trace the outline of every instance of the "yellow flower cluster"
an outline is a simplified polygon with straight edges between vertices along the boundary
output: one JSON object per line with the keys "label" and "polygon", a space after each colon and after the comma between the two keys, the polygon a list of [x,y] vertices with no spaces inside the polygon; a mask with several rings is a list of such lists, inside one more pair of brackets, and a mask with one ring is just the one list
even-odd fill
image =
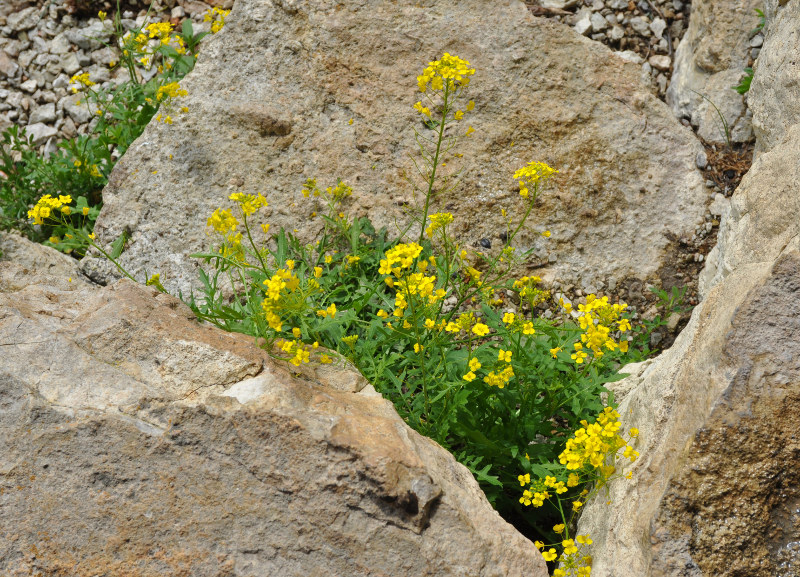
{"label": "yellow flower cluster", "polygon": [[[299,340],[285,341],[278,341],[281,350],[285,353],[290,356],[289,362],[294,365],[299,367],[303,363],[308,363],[310,360],[310,352],[309,348],[315,348],[319,345],[315,342],[312,347],[305,345]],[[299,329],[295,329],[294,335],[299,334]]]}
{"label": "yellow flower cluster", "polygon": [[[601,469],[609,456],[614,456],[621,448],[625,448],[623,456],[633,462],[639,455],[619,434],[620,425],[619,418],[619,413],[611,407],[607,407],[599,414],[596,423],[589,424],[586,420],[581,421],[582,427],[577,430],[572,438],[568,439],[565,450],[559,455],[559,462],[569,470],[581,470],[588,466],[595,469]],[[631,436],[635,437],[638,431],[631,430]]]}
{"label": "yellow flower cluster", "polygon": [[[589,535],[577,535],[575,539],[564,539],[560,543],[563,553],[559,556],[554,548],[550,547],[547,551],[543,542],[536,541],[535,546],[542,551],[542,555],[545,560],[549,562],[558,561],[559,567],[553,571],[553,577],[590,577],[592,558],[585,550],[587,546],[592,544],[593,542]],[[564,529],[563,525],[556,525],[553,530],[560,528],[559,534]]]}
{"label": "yellow flower cluster", "polygon": [[485,383],[490,386],[496,386],[502,390],[514,375],[513,369],[510,364],[502,370],[497,372],[495,371],[490,372],[484,379]]}
{"label": "yellow flower cluster", "polygon": [[234,193],[229,196],[229,199],[237,203],[240,207],[244,215],[248,216],[256,212],[259,208],[268,206],[268,203],[266,199],[262,194],[254,195],[243,193]]}
{"label": "yellow flower cluster", "polygon": [[445,53],[440,60],[430,62],[429,65],[417,79],[420,91],[424,93],[430,88],[435,91],[440,90],[447,86],[449,90],[453,90],[457,86],[466,87],[469,83],[469,77],[475,73],[475,69],[469,67],[469,62],[458,57]]}
{"label": "yellow flower cluster", "polygon": [[526,335],[532,335],[536,333],[533,323],[530,321],[526,321],[523,317],[510,312],[506,312],[503,317],[502,321],[511,332],[521,332]]}
{"label": "yellow flower cluster", "polygon": [[520,194],[523,198],[528,198],[530,193],[529,188],[534,188],[534,191],[538,190],[538,183],[545,180],[559,172],[546,164],[541,162],[531,162],[526,166],[516,171],[512,178],[519,180]]}
{"label": "yellow flower cluster", "polygon": [[70,214],[70,207],[66,206],[73,201],[70,195],[61,195],[57,198],[47,194],[40,198],[32,209],[28,211],[28,217],[34,219],[34,224],[40,225],[44,223],[44,219],[48,219],[56,209],[60,209],[63,214]]}
{"label": "yellow flower cluster", "polygon": [[444,230],[447,225],[454,221],[454,216],[450,213],[436,213],[430,215],[430,225],[426,228],[425,232],[428,237],[431,238],[434,232],[440,229]]}
{"label": "yellow flower cluster", "polygon": [[146,30],[150,39],[156,38],[160,40],[165,44],[169,42],[170,36],[173,30],[172,25],[168,22],[150,23],[146,28]]}
{"label": "yellow flower cluster", "polygon": [[385,253],[386,259],[380,259],[380,263],[379,273],[383,275],[388,275],[392,274],[396,276],[403,274],[403,270],[411,268],[422,251],[422,246],[417,243],[410,243],[408,244],[399,244]]}
{"label": "yellow flower cluster", "polygon": [[287,295],[297,289],[300,284],[300,279],[292,273],[291,267],[287,266],[286,268],[280,269],[269,279],[264,281],[265,289],[265,296],[262,304],[262,308],[269,326],[276,331],[281,331],[283,327],[282,319],[277,312],[284,308],[284,301]]}
{"label": "yellow flower cluster", "polygon": [[225,26],[225,18],[230,14],[230,10],[224,10],[218,7],[215,7],[204,14],[204,22],[211,22],[211,31],[213,35],[217,33]]}
{"label": "yellow flower cluster", "polygon": [[525,300],[529,305],[532,308],[548,299],[550,295],[550,292],[537,288],[542,278],[535,276],[530,277],[524,276],[514,282],[513,288],[519,292],[520,299]]}
{"label": "yellow flower cluster", "polygon": [[224,209],[216,209],[207,220],[207,226],[211,227],[218,233],[224,236],[235,231],[239,223],[237,219],[232,214],[230,210]]}
{"label": "yellow flower cluster", "polygon": [[178,82],[173,82],[162,86],[157,90],[156,97],[159,102],[161,102],[167,99],[171,99],[189,95],[187,91],[181,88]]}
{"label": "yellow flower cluster", "polygon": [[[325,191],[325,195],[336,204],[339,203],[347,197],[352,196],[352,188],[343,181],[339,181],[335,187],[327,187]],[[318,187],[316,179],[310,178],[304,183],[301,191],[304,197],[308,198],[310,196],[318,197],[323,194]]]}
{"label": "yellow flower cluster", "polygon": [[551,476],[546,476],[545,479],[538,479],[532,484],[529,473],[518,477],[521,486],[530,485],[523,491],[523,495],[518,502],[526,506],[530,506],[539,507],[543,505],[545,499],[548,499],[551,495],[551,490],[558,494],[563,494],[568,490],[564,483]]}
{"label": "yellow flower cluster", "polygon": [[[73,75],[70,80],[70,84],[76,84],[81,85],[86,87],[90,87],[96,84],[90,80],[89,73],[82,73]],[[72,92],[77,93],[80,87],[72,87]]]}
{"label": "yellow flower cluster", "polygon": [[[603,357],[604,349],[613,351],[618,349],[623,352],[628,351],[628,341],[622,337],[618,342],[611,335],[612,331],[627,332],[631,329],[630,320],[620,317],[628,307],[625,303],[613,304],[609,303],[608,297],[599,298],[592,294],[586,297],[586,304],[579,304],[577,319],[582,330],[581,342],[574,344],[575,352],[572,357],[577,364],[583,363],[588,356],[587,349],[593,353],[594,358]],[[568,314],[572,311],[572,306],[560,299],[560,304]]]}

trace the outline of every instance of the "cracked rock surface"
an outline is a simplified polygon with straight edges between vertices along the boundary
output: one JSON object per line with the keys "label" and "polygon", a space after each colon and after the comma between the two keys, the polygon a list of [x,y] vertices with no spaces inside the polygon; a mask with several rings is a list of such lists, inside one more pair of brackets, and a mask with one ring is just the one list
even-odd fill
{"label": "cracked rock surface", "polygon": [[298,374],[290,373],[247,338],[199,324],[184,304],[151,288],[124,281],[105,288],[90,283],[57,252],[5,234],[0,241],[7,259],[0,262],[0,573],[5,576],[40,575],[68,577],[107,574],[143,577],[184,574],[201,577],[268,575],[295,576],[547,576],[546,566],[537,549],[493,511],[469,472],[442,448],[408,428],[391,406],[351,369],[306,367]]}

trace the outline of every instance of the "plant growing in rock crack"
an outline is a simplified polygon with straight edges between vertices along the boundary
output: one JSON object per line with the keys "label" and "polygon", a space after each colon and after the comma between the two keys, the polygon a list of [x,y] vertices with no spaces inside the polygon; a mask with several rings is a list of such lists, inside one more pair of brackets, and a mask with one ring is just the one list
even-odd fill
{"label": "plant growing in rock crack", "polygon": [[[576,308],[560,298],[555,320],[534,316],[535,306],[553,299],[536,276],[512,277],[511,270],[523,258],[512,244],[529,219],[534,203],[556,171],[545,163],[531,162],[512,175],[519,185],[518,208],[503,215],[507,225],[504,247],[494,257],[459,246],[449,230],[456,217],[448,212],[434,212],[438,195],[453,182],[439,170],[456,155],[458,140],[475,131],[464,123],[476,106],[466,95],[474,70],[466,61],[446,53],[417,77],[422,99],[414,105],[427,129],[416,133],[420,156],[416,165],[423,182],[414,235],[410,224],[396,240],[389,240],[386,230],[377,231],[366,218],[349,218],[345,211],[353,190],[343,181],[322,188],[313,177],[304,183],[301,190],[320,222],[316,243],[305,244],[287,230],[274,231],[258,215],[269,203],[264,194],[231,193],[232,206],[217,208],[207,220],[208,232],[217,239],[213,250],[195,255],[207,265],[200,276],[203,291],[186,299],[199,318],[227,330],[251,335],[276,357],[294,365],[352,362],[412,427],[448,448],[475,476],[494,506],[530,534],[550,541],[552,522],[565,519],[559,500],[535,510],[519,499],[519,478],[556,479],[573,496],[600,478],[587,471],[567,474],[559,458],[570,450],[570,433],[580,427],[595,431],[591,421],[611,418],[601,399],[605,383],[621,378],[617,369],[626,359],[631,328],[626,305],[591,295]],[[30,214],[36,220],[62,218],[71,198],[42,198]],[[114,247],[103,252],[116,263],[118,252]],[[157,274],[146,281],[164,291]],[[512,293],[520,306],[510,307],[507,294]]]}
{"label": "plant growing in rock crack", "polygon": [[[64,252],[82,256],[88,247],[88,234],[92,231],[101,203],[100,193],[113,166],[153,118],[169,124],[175,114],[185,109],[179,99],[187,94],[178,83],[194,66],[200,43],[207,33],[195,34],[190,20],[185,21],[180,31],[175,31],[169,23],[149,23],[126,33],[118,9],[112,20],[102,11],[98,16],[112,32],[112,47],[119,51],[119,62],[111,62],[111,68],[121,67],[127,71],[127,81],[106,89],[100,88],[86,72],[76,74],[71,78],[72,91],[83,95],[81,102],[94,117],[90,125],[90,133],[60,143],[56,152],[48,157],[38,153],[32,139],[15,125],[0,134],[0,169],[7,177],[0,181],[0,228],[17,228],[34,240],[39,240]],[[48,219],[33,225],[25,218],[35,199],[44,195],[75,198],[81,219],[71,218],[65,223]],[[215,8],[205,18],[211,22],[211,33],[221,30],[228,12]]]}
{"label": "plant growing in rock crack", "polygon": [[[627,354],[630,327],[625,305],[591,295],[575,310],[563,300],[556,304],[561,314],[551,321],[530,314],[538,304],[552,299],[537,277],[512,278],[511,269],[522,258],[512,244],[527,222],[537,197],[557,171],[542,162],[532,162],[512,175],[519,183],[520,205],[515,218],[504,212],[508,228],[504,247],[494,258],[459,246],[449,231],[455,215],[434,211],[438,195],[452,185],[452,176],[442,176],[441,167],[456,155],[458,140],[475,131],[464,123],[476,105],[465,96],[474,70],[462,59],[447,54],[427,67],[418,78],[422,99],[414,105],[427,130],[415,132],[420,154],[416,166],[423,183],[415,222],[420,230],[410,239],[410,224],[394,242],[364,218],[350,219],[344,211],[352,190],[342,181],[325,188],[309,178],[301,191],[319,213],[320,233],[316,243],[305,245],[285,229],[273,234],[267,223],[258,223],[258,211],[268,203],[263,194],[232,193],[233,208],[218,208],[208,220],[209,231],[220,240],[214,251],[196,255],[211,268],[201,275],[204,290],[188,301],[199,317],[220,327],[260,337],[265,347],[292,364],[337,362],[342,356],[352,362],[414,428],[450,449],[475,475],[491,501],[508,518],[522,519],[535,534],[548,535],[558,509],[533,512],[519,502],[517,485],[520,468],[527,474],[561,474],[558,459],[570,430],[603,410],[603,383],[620,378],[616,371]],[[513,313],[507,308],[506,291],[514,293],[522,305]],[[233,299],[226,298],[225,287],[234,287]]]}
{"label": "plant growing in rock crack", "polygon": [[[746,67],[738,85],[731,87],[741,95],[744,95],[749,92],[754,74],[754,71],[752,67]],[[764,28],[766,19],[763,11],[757,8],[755,12],[759,18],[759,22],[755,29],[752,30],[750,35],[752,36],[761,32]]]}

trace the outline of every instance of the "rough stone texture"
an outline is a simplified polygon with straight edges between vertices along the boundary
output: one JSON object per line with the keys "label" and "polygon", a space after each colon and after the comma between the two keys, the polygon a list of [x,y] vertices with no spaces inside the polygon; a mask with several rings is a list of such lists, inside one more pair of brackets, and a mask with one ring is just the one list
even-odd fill
{"label": "rough stone texture", "polygon": [[53,249],[37,243],[33,243],[16,233],[0,233],[0,262],[12,262],[26,270],[35,270],[40,272],[67,278],[82,278],[83,276],[76,260]]}
{"label": "rough stone texture", "polygon": [[721,222],[717,244],[707,257],[707,263],[699,279],[700,294],[704,294],[713,286],[741,266],[759,262],[772,262],[788,248],[800,248],[800,195],[797,190],[800,179],[800,124],[796,124],[787,132],[785,140],[771,150],[758,156],[731,199],[730,207]]}
{"label": "rough stone texture", "polygon": [[756,153],[772,149],[781,141],[789,128],[800,122],[800,67],[800,25],[800,4],[792,1],[781,7],[777,0],[768,0],[765,4],[765,13],[767,17],[765,41],[758,59],[748,101],[753,113],[753,125],[757,140]]}
{"label": "rough stone texture", "polygon": [[[634,467],[634,480],[613,483],[609,495],[589,504],[579,524],[579,532],[590,532],[595,542],[593,576],[682,577],[796,577],[800,561],[800,494],[796,485],[800,474],[798,435],[800,409],[800,203],[797,192],[800,175],[800,124],[785,128],[786,115],[776,114],[764,134],[781,136],[777,144],[765,146],[734,194],[720,229],[718,245],[709,256],[701,283],[705,296],[671,349],[652,361],[633,367],[631,376],[611,386],[623,400],[619,410],[629,425],[641,429],[638,451],[643,455]],[[776,76],[776,84],[788,89],[794,69],[785,65],[784,76]],[[757,85],[752,88],[754,102],[766,97]],[[615,503],[610,509],[603,503],[610,499]],[[765,47],[771,44],[769,29]],[[769,60],[776,56],[761,52]]]}
{"label": "rough stone texture", "polygon": [[[0,575],[65,577],[98,575],[287,576],[547,576],[546,566],[538,551],[490,508],[471,475],[442,448],[409,429],[386,402],[358,374],[346,368],[304,369],[297,377],[271,359],[248,338],[199,325],[182,302],[126,280],[104,289],[59,271],[63,257],[46,248],[55,264],[44,266],[55,275],[28,269],[14,261],[0,263]],[[40,259],[42,247],[27,247],[35,253],[26,257],[22,240],[13,261]]]}
{"label": "rough stone texture", "polygon": [[763,0],[693,0],[689,28],[676,50],[673,75],[667,93],[667,100],[677,117],[689,119],[701,137],[710,142],[726,143],[726,139],[722,121],[714,107],[697,93],[704,95],[719,109],[729,125],[731,141],[744,142],[752,139],[752,123],[743,97],[730,88],[738,84],[750,57],[750,33],[759,23],[754,9],[763,7]]}
{"label": "rough stone texture", "polygon": [[[469,91],[477,106],[458,130],[473,125],[477,132],[457,144],[465,158],[448,162],[447,171],[464,170],[456,190],[438,199],[435,209],[448,210],[457,216],[454,231],[464,245],[475,247],[482,237],[497,240],[505,228],[500,208],[519,218],[521,205],[512,172],[532,160],[544,160],[561,171],[542,197],[519,244],[535,251],[527,266],[543,276],[579,286],[603,287],[606,280],[654,275],[663,263],[669,243],[666,234],[689,234],[703,213],[707,195],[694,160],[702,146],[641,81],[641,67],[614,57],[605,47],[581,37],[564,25],[532,16],[521,1],[493,1],[491,23],[487,23],[485,1],[385,3],[377,0],[342,5],[324,0],[301,4],[256,0],[238,0],[223,32],[208,41],[193,72],[184,80],[189,110],[170,126],[152,123],[114,169],[96,230],[102,241],[111,241],[127,228],[133,237],[122,261],[131,272],[159,271],[169,288],[186,291],[197,276],[187,255],[206,248],[210,242],[204,231],[207,216],[234,191],[263,192],[271,201],[270,223],[296,229],[308,240],[320,224],[309,215],[320,208],[300,195],[301,184],[310,176],[326,187],[340,177],[355,187],[349,212],[369,215],[377,224],[397,231],[396,220],[405,221],[404,207],[415,201],[404,175],[414,173],[409,156],[415,148],[411,126],[426,131],[411,105],[420,98],[415,79],[427,62],[447,51],[462,56],[478,69]],[[549,242],[536,234],[551,229]]]}

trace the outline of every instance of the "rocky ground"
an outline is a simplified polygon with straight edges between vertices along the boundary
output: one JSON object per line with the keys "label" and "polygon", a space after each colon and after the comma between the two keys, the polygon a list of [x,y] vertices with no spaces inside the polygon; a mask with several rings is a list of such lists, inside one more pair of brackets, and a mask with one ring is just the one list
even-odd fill
{"label": "rocky ground", "polygon": [[[46,3],[26,0],[12,0],[9,4],[4,1],[0,7],[0,130],[15,124],[25,127],[42,151],[53,152],[59,141],[87,132],[92,116],[87,107],[79,104],[81,97],[69,90],[69,81],[73,74],[86,72],[102,88],[124,81],[128,74],[123,70],[109,67],[119,58],[109,45],[112,27],[109,19],[104,23],[96,16],[99,10],[111,11],[110,3],[81,0],[55,0]],[[203,22],[203,14],[212,7],[204,1],[173,1],[169,4],[155,5],[149,13],[135,2],[123,3],[122,24],[127,31],[141,26],[144,21],[169,21],[176,25],[186,18],[191,18],[198,32],[209,26]],[[234,0],[227,0],[214,5],[232,4]]]}

